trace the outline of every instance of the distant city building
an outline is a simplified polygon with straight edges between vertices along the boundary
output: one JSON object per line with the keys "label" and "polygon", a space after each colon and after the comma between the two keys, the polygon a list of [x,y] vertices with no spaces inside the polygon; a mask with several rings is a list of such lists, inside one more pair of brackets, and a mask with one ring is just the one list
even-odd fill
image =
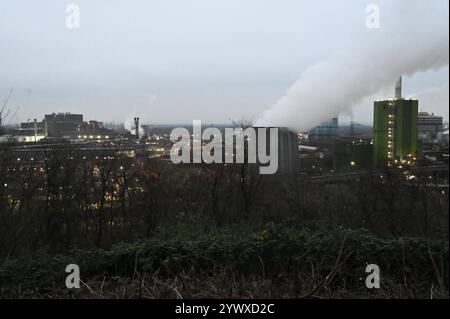
{"label": "distant city building", "polygon": [[420,140],[436,139],[441,132],[442,134],[443,128],[443,117],[437,116],[432,113],[431,115],[426,112],[420,112],[418,118],[418,132]]}
{"label": "distant city building", "polygon": [[395,99],[374,102],[374,123],[373,127],[374,149],[374,164],[379,167],[386,165],[400,164],[410,164],[414,162],[419,151],[418,136],[418,100],[404,99],[401,96],[401,77],[396,86],[395,93]]}
{"label": "distant city building", "polygon": [[338,117],[335,117],[330,120],[326,122],[325,122],[309,131],[309,140],[326,139],[334,138],[337,136],[338,124]]}

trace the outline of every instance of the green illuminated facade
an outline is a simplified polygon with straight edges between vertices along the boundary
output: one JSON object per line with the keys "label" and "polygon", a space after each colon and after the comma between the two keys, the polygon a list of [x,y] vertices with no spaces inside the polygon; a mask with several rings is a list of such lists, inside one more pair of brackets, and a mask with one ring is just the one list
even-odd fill
{"label": "green illuminated facade", "polygon": [[407,99],[396,99],[394,100],[376,101],[374,104],[374,143],[373,147],[374,162],[377,167],[382,167],[386,165],[392,165],[396,163],[413,163],[418,154],[418,101]]}

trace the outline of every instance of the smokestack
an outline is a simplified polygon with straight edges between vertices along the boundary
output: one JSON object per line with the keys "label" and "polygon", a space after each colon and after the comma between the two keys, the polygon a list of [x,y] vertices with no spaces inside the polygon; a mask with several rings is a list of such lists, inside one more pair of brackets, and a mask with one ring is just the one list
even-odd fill
{"label": "smokestack", "polygon": [[395,90],[395,99],[401,99],[402,97],[402,78],[400,75],[400,77],[396,83]]}
{"label": "smokestack", "polygon": [[37,139],[37,119],[34,119],[34,140],[36,143]]}
{"label": "smokestack", "polygon": [[139,117],[135,117],[134,119],[135,125],[135,133],[136,137],[139,137]]}

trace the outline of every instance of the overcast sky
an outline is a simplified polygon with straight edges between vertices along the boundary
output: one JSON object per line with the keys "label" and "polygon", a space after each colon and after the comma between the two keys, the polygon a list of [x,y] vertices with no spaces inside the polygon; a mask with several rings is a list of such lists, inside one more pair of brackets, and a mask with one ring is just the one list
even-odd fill
{"label": "overcast sky", "polygon": [[[372,2],[380,4],[380,26],[383,27],[383,10],[390,1],[322,0],[317,1],[281,0],[84,0],[65,1],[45,0],[0,0],[0,101],[7,97],[9,89],[15,88],[9,107],[17,110],[17,121],[43,117],[48,112],[75,112],[84,114],[86,120],[92,119],[121,122],[136,114],[149,123],[190,123],[194,118],[207,122],[227,122],[231,118],[249,117],[257,119],[276,102],[308,67],[351,45],[355,38],[366,31],[366,6]],[[420,98],[421,109],[443,115],[448,121],[449,71],[448,67],[417,74],[404,80],[405,95]],[[355,106],[354,117],[359,122],[370,123],[372,119],[372,96]],[[78,4],[80,11],[80,29],[66,28],[66,6],[70,3]],[[378,97],[392,97],[393,92],[381,92]]]}

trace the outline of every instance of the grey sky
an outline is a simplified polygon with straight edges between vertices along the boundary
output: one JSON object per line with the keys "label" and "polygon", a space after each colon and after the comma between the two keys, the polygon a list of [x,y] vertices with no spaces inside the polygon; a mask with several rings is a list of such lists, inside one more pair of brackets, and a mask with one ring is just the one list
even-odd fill
{"label": "grey sky", "polygon": [[[338,50],[350,45],[355,38],[365,31],[366,5],[372,2],[380,3],[383,22],[383,4],[391,1],[322,0],[318,1],[280,0],[136,0],[79,0],[67,1],[45,0],[34,1],[16,0],[0,0],[0,100],[6,96],[10,88],[15,88],[10,107],[19,108],[17,119],[42,118],[43,113],[65,111],[85,113],[86,119],[123,121],[135,114],[152,123],[180,123],[200,119],[204,121],[225,122],[230,118],[238,118],[242,115],[257,118],[281,97],[307,67],[328,57]],[[448,68],[418,74],[404,81],[406,95],[424,98],[423,109],[442,114],[448,119]],[[65,8],[68,3],[78,4],[81,12],[81,28],[69,30],[65,25]],[[371,122],[372,104],[369,100],[355,108],[355,119],[364,122]],[[406,7],[409,0],[403,0]]]}

